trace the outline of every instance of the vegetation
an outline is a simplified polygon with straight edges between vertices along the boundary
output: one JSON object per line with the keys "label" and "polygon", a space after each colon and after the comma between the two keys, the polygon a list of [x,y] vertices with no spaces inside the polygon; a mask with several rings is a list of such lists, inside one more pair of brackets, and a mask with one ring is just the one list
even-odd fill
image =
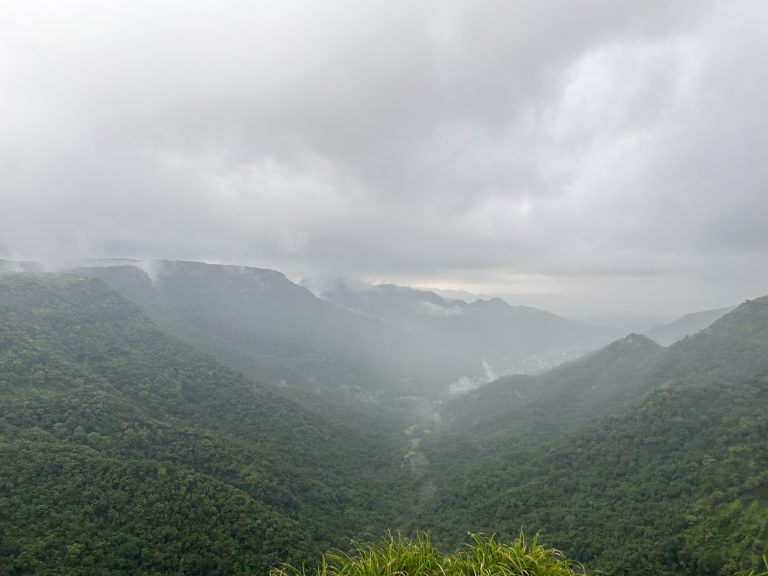
{"label": "vegetation", "polygon": [[527,530],[540,529],[545,540],[563,549],[569,556],[610,574],[717,574],[724,566],[733,565],[745,570],[758,567],[761,555],[768,553],[768,414],[753,407],[768,405],[768,378],[759,378],[737,388],[679,387],[654,393],[639,408],[604,421],[554,443],[538,446],[509,444],[504,451],[484,455],[452,452],[446,461],[436,447],[427,451],[434,468],[435,496],[425,503],[418,525],[431,527],[441,543],[457,543],[464,530],[497,530],[507,536],[523,525]]}
{"label": "vegetation", "polygon": [[[595,328],[531,308],[513,307],[498,299],[469,305],[448,302],[433,293],[390,286],[351,290],[339,285],[323,294],[328,300],[318,298],[275,271],[244,267],[168,261],[153,263],[152,278],[136,266],[97,267],[78,271],[82,274],[97,277],[140,306],[163,327],[202,348],[234,368],[268,383],[279,383],[293,389],[318,391],[311,401],[330,396],[353,407],[363,400],[376,401],[376,409],[367,413],[368,418],[381,411],[382,403],[400,396],[438,397],[447,393],[449,384],[464,376],[485,376],[482,360],[499,370],[533,369],[562,359],[564,353],[577,353],[607,341]],[[398,414],[388,410],[388,419]]]}
{"label": "vegetation", "polygon": [[656,362],[664,353],[664,349],[644,336],[630,335],[576,361],[570,362],[536,376],[518,375],[503,377],[447,404],[442,413],[451,426],[444,427],[443,434],[450,436],[454,442],[467,442],[487,448],[494,442],[504,445],[510,437],[526,437],[529,443],[560,437],[584,424],[628,405],[645,395],[651,388],[649,375]]}
{"label": "vegetation", "polygon": [[390,524],[406,502],[396,496],[396,487],[409,487],[408,473],[400,467],[399,438],[374,426],[350,429],[343,421],[326,419],[247,379],[160,331],[141,311],[98,281],[72,277],[2,276],[0,284],[0,574],[127,573],[129,565],[146,574],[179,571],[186,574],[229,573],[266,573],[269,566],[287,559],[306,560],[351,535],[362,536]]}
{"label": "vegetation", "polygon": [[[761,571],[768,539],[768,297],[746,303],[703,332],[663,349],[641,336],[627,337],[596,353],[541,376],[506,378],[442,407],[444,426],[402,428],[403,422],[367,417],[344,403],[319,402],[314,392],[258,383],[161,330],[143,311],[97,279],[28,273],[0,275],[0,576],[92,574],[267,574],[280,563],[312,567],[325,549],[392,530],[431,529],[411,540],[399,536],[323,556],[317,574],[568,574],[582,571],[547,547],[553,546],[592,569],[618,575],[643,574],[724,576]],[[476,536],[472,545],[446,557],[435,550],[458,547],[468,530],[498,534],[512,543]],[[271,572],[276,576],[305,572],[287,567]],[[542,537],[527,543],[519,528]]]}
{"label": "vegetation", "polygon": [[116,291],[138,305],[163,328],[210,353],[223,362],[247,375],[294,390],[313,391],[311,405],[330,395],[335,402],[378,398],[382,391],[400,383],[407,374],[402,366],[403,346],[398,334],[390,327],[372,318],[352,313],[313,296],[308,290],[293,283],[279,272],[245,267],[208,265],[194,262],[158,262],[151,278],[142,270],[134,266],[99,267],[80,270],[80,274],[101,279]]}
{"label": "vegetation", "polygon": [[734,310],[734,306],[718,309],[698,312],[685,315],[670,323],[652,329],[645,333],[648,337],[664,346],[668,346],[688,336],[692,336],[698,332],[707,328],[717,320],[726,314]]}
{"label": "vegetation", "polygon": [[377,544],[367,544],[353,543],[353,553],[337,552],[325,553],[318,568],[308,573],[305,568],[286,567],[272,570],[270,576],[303,576],[310,574],[317,576],[568,576],[585,573],[580,565],[565,560],[559,551],[539,545],[537,537],[528,542],[522,533],[508,545],[499,541],[493,536],[472,535],[472,543],[449,555],[440,554],[432,545],[429,534],[419,534],[413,540],[394,535]]}
{"label": "vegetation", "polygon": [[[558,437],[543,437],[521,431],[520,422],[489,444],[480,440],[455,442],[452,435],[432,439],[423,446],[432,465],[433,496],[425,501],[415,525],[431,527],[439,542],[456,543],[465,530],[498,531],[507,537],[521,526],[540,531],[545,539],[591,567],[615,574],[716,574],[735,567],[742,570],[757,569],[762,555],[768,553],[768,348],[768,297],[747,303],[703,333],[680,342],[662,354],[651,354],[645,367],[633,365],[651,391],[638,401],[602,411]],[[615,355],[599,354],[561,369],[567,380],[555,379],[555,372],[539,381],[542,387],[579,384],[572,376],[588,369],[595,384],[616,368]],[[481,393],[486,404],[504,404],[491,388]],[[607,363],[602,371],[592,364],[602,357]],[[512,406],[512,419],[520,413]],[[633,380],[621,379],[616,387]]]}

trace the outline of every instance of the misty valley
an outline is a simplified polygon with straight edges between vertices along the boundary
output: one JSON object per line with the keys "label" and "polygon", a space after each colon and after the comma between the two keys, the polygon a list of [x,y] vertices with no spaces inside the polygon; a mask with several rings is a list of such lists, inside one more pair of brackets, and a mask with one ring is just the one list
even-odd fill
{"label": "misty valley", "polygon": [[[410,574],[408,567],[391,568],[406,557],[427,574],[502,574],[729,575],[761,573],[768,550],[768,295],[728,308],[694,313],[640,334],[573,320],[499,299],[450,299],[429,291],[394,285],[367,285],[342,281],[297,284],[274,270],[181,261],[97,261],[73,264],[52,273],[37,263],[0,260],[0,575],[284,575],[314,572],[327,550],[340,550],[334,574]],[[484,564],[507,553],[530,562],[516,573]]]}
{"label": "misty valley", "polygon": [[0,576],[768,576],[768,45],[768,0],[331,0],[0,0]]}

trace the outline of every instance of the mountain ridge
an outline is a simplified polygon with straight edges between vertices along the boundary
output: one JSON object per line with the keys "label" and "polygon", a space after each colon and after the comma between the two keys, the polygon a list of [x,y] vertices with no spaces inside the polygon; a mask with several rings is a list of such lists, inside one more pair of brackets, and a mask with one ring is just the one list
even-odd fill
{"label": "mountain ridge", "polygon": [[[68,574],[93,573],[87,566],[128,562],[136,550],[111,548],[112,559],[104,557],[105,550],[87,543],[100,541],[99,530],[154,552],[136,565],[166,571],[183,558],[203,569],[207,557],[220,559],[216,572],[237,572],[237,551],[264,574],[269,563],[292,559],[305,560],[354,531],[362,534],[398,509],[389,495],[397,484],[408,485],[408,479],[398,466],[401,440],[395,433],[378,428],[373,422],[362,428],[340,418],[330,419],[300,406],[271,388],[248,379],[159,329],[139,308],[99,280],[72,275],[26,274],[0,276],[0,423],[1,477],[13,491],[0,499],[0,517],[16,521],[13,546],[1,546],[2,550],[34,552],[37,561],[66,558],[66,545],[79,545]],[[131,498],[143,493],[153,514],[166,515],[177,536],[161,555],[164,539],[154,540],[152,522],[132,507]],[[191,480],[186,507],[168,509],[165,500],[183,488],[186,476]],[[88,469],[116,479],[112,491],[97,478],[89,484]],[[205,528],[210,529],[210,547],[188,540]],[[39,485],[29,480],[54,466],[60,472]],[[37,542],[33,532],[43,524],[53,530],[49,539]],[[93,518],[88,498],[95,498],[104,509]],[[45,514],[34,514],[30,508],[36,502],[45,502]],[[183,522],[187,515],[196,518],[186,537]],[[58,493],[67,497],[56,504],[62,515],[54,511],[52,500]],[[375,497],[390,507],[370,505]],[[215,494],[224,499],[218,507],[211,499]],[[238,540],[248,533],[254,542]]]}
{"label": "mountain ridge", "polygon": [[567,374],[617,350],[645,349],[650,355],[624,373],[640,372],[636,396],[601,410],[577,426],[565,427],[566,433],[547,437],[532,429],[537,417],[554,426],[565,417],[556,410],[558,400],[569,400],[561,386],[531,419],[515,423],[514,398],[493,393],[514,391],[510,384],[526,390],[547,374],[503,381],[467,395],[466,399],[488,396],[479,413],[501,405],[494,422],[513,422],[489,439],[447,434],[430,437],[422,447],[431,466],[432,497],[423,500],[417,525],[431,527],[438,542],[457,542],[464,530],[500,532],[509,536],[519,529],[536,530],[571,556],[597,569],[616,574],[720,574],[759,569],[761,556],[768,554],[768,408],[768,296],[744,303],[706,329],[665,349],[644,336],[632,335],[586,357],[550,371],[567,375],[560,383],[578,382],[578,373]]}
{"label": "mountain ridge", "polygon": [[714,322],[726,314],[734,310],[737,306],[731,306],[722,308],[697,312],[686,314],[667,324],[662,325],[645,332],[645,335],[664,346],[668,346],[686,337],[694,334],[708,327]]}

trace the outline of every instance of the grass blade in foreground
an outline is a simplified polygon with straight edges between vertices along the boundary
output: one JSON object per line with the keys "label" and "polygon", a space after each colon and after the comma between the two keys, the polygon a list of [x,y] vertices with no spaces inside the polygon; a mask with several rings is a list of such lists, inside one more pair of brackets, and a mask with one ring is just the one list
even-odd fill
{"label": "grass blade in foreground", "polygon": [[333,552],[325,554],[318,568],[312,572],[288,566],[271,571],[271,576],[504,576],[568,576],[585,573],[581,565],[565,560],[559,551],[539,545],[536,538],[528,543],[522,533],[508,546],[491,537],[472,535],[473,543],[450,555],[441,555],[431,544],[429,534],[418,534],[415,539],[403,538],[400,534],[388,536],[384,541],[374,544],[353,543],[353,553]]}

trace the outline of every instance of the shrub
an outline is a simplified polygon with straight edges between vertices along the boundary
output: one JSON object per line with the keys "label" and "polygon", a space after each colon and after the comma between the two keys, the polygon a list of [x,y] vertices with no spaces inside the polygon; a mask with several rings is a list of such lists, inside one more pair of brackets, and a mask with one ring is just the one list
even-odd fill
{"label": "shrub", "polygon": [[560,551],[540,545],[536,536],[528,542],[522,533],[509,545],[501,543],[493,536],[471,535],[472,543],[449,555],[440,554],[432,545],[428,533],[420,533],[412,540],[398,535],[391,534],[381,542],[370,544],[352,543],[352,553],[337,551],[326,553],[315,571],[307,572],[305,568],[286,566],[272,570],[269,576],[568,576],[585,573],[582,566],[564,559]]}

